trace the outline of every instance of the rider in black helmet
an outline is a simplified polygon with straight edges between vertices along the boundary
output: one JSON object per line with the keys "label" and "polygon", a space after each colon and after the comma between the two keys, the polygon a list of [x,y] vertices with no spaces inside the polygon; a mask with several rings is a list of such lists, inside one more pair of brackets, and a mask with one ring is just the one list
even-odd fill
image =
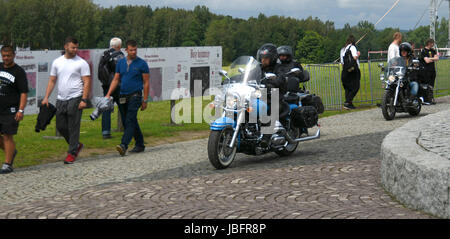
{"label": "rider in black helmet", "polygon": [[294,74],[288,77],[287,81],[285,83],[287,92],[299,92],[300,90],[300,82],[303,82],[304,78],[303,71],[303,69],[300,63],[299,63],[293,59],[293,52],[292,47],[288,46],[281,46],[277,48],[277,50],[278,56],[281,64],[277,67],[277,71],[276,74],[278,75],[282,75],[290,71],[294,68],[299,68],[300,72]]}
{"label": "rider in black helmet", "polygon": [[270,43],[266,43],[258,49],[257,54],[257,60],[261,63],[261,67],[264,73],[275,73],[275,68],[277,64],[277,58],[278,58],[276,46]]}
{"label": "rider in black helmet", "polygon": [[[276,46],[270,43],[266,43],[258,49],[257,54],[257,59],[261,64],[261,68],[263,73],[276,73],[278,65],[277,62],[278,57],[277,52],[277,50]],[[278,88],[282,91],[284,92],[283,85],[281,79],[277,78],[278,79],[267,79],[263,82],[261,83],[265,84],[268,89],[273,88]]]}
{"label": "rider in black helmet", "polygon": [[[265,79],[262,83],[266,85],[268,96],[269,112],[271,108],[270,106],[271,102],[271,89],[278,89],[279,103],[279,120],[281,124],[285,125],[286,118],[289,112],[289,105],[285,102],[283,97],[286,92],[286,88],[283,80],[280,76],[275,79]],[[277,64],[278,55],[276,46],[270,43],[265,43],[257,52],[257,59],[261,64],[261,68],[264,73],[272,73],[276,74],[278,70],[279,64]]]}
{"label": "rider in black helmet", "polygon": [[[406,63],[407,68],[408,67],[412,64],[413,56],[413,50],[411,44],[407,42],[402,42],[399,46],[400,55]],[[417,74],[413,74],[408,77],[410,81],[409,86],[411,90],[411,95],[408,103],[411,103],[414,99],[417,94],[418,94],[419,87],[418,80],[418,76]]]}

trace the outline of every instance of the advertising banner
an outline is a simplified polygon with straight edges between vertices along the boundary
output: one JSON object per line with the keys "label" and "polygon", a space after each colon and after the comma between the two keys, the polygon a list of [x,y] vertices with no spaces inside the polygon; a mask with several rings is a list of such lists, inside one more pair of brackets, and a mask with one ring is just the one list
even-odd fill
{"label": "advertising banner", "polygon": [[[220,87],[221,77],[218,73],[222,66],[222,47],[172,47],[170,48],[138,48],[138,56],[146,61],[150,69],[150,78],[149,101],[157,101],[184,98],[194,96],[194,81],[199,80],[202,84],[202,94],[207,88]],[[26,70],[29,87],[28,101],[25,114],[38,114],[38,104],[44,97],[48,83],[51,66],[53,61],[61,55],[61,51],[55,50],[50,51],[17,51],[15,62]],[[107,49],[89,49],[87,50],[79,50],[78,55],[87,61],[91,69],[91,73],[93,82],[92,86],[91,96],[103,96],[103,90],[97,76],[98,64],[103,53]],[[55,104],[57,93],[57,83],[49,99],[50,103]]]}

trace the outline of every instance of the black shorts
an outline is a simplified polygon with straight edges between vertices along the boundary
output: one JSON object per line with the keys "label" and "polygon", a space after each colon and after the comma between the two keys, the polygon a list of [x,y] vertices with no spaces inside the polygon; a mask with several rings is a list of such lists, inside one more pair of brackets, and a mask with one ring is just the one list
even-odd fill
{"label": "black shorts", "polygon": [[15,119],[15,114],[11,114],[9,115],[0,115],[0,132],[1,134],[10,135],[16,135],[18,130],[19,122],[18,123]]}

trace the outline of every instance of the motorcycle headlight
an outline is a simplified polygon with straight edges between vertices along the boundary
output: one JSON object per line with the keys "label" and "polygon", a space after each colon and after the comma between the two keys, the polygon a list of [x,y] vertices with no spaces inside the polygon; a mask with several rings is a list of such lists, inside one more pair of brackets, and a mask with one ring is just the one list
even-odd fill
{"label": "motorcycle headlight", "polygon": [[223,105],[224,101],[224,99],[223,95],[219,94],[217,94],[214,98],[214,105],[217,106]]}
{"label": "motorcycle headlight", "polygon": [[252,95],[253,98],[261,98],[262,97],[262,93],[261,90],[257,89],[259,90],[255,90]]}
{"label": "motorcycle headlight", "polygon": [[388,77],[388,80],[391,85],[395,80],[395,76],[391,75]]}
{"label": "motorcycle headlight", "polygon": [[385,81],[385,77],[384,74],[380,74],[380,79],[381,81]]}
{"label": "motorcycle headlight", "polygon": [[226,101],[226,107],[230,109],[232,109],[236,108],[237,105],[240,99],[240,96],[237,94],[228,94],[226,97],[225,103]]}

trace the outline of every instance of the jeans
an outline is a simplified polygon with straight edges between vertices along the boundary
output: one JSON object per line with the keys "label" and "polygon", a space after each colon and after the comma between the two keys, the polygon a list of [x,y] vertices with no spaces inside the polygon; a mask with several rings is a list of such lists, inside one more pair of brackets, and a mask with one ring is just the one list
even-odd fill
{"label": "jeans", "polygon": [[[111,133],[111,115],[112,111],[104,111],[102,114],[102,119],[101,123],[102,127],[102,135],[110,135]],[[119,104],[119,94],[117,94],[118,90],[117,89],[113,92],[112,96],[114,101],[118,106]],[[108,93],[109,87],[107,86],[101,86],[103,87],[104,97]]]}
{"label": "jeans", "polygon": [[124,104],[119,104],[119,109],[122,119],[124,126],[124,133],[122,137],[121,144],[127,149],[133,137],[135,140],[135,147],[145,147],[142,133],[137,119],[137,115],[138,111],[141,106],[142,102],[142,96],[133,96],[126,100],[128,101]]}
{"label": "jeans", "polygon": [[104,111],[102,114],[102,123],[101,121],[102,127],[102,135],[110,135],[111,133],[111,111]]}
{"label": "jeans", "polygon": [[419,84],[417,82],[413,81],[412,80],[409,84],[409,86],[411,90],[410,92],[412,96],[417,96],[419,89]]}

